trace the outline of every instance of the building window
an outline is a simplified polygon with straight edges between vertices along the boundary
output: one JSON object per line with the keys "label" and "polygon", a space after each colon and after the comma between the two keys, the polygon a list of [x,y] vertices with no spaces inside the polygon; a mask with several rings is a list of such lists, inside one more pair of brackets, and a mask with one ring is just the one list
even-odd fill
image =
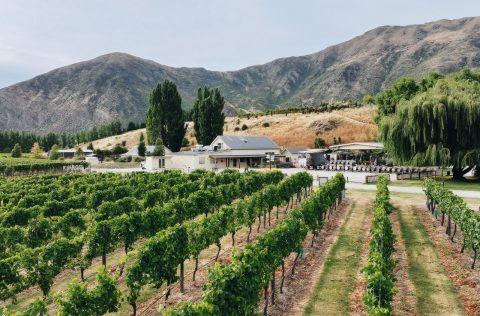
{"label": "building window", "polygon": [[233,167],[237,167],[237,159],[233,159]]}
{"label": "building window", "polygon": [[222,143],[218,142],[220,143],[217,143],[217,149],[220,150],[222,149]]}

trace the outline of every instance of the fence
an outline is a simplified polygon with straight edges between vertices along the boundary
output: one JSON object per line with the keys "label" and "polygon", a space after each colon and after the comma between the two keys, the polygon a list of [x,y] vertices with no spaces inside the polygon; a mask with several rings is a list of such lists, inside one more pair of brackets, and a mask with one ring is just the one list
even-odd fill
{"label": "fence", "polygon": [[442,176],[442,170],[438,169],[436,170],[420,171],[416,172],[404,173],[399,173],[395,176],[397,176],[397,180],[407,180],[418,179],[422,179],[430,177],[435,177]]}
{"label": "fence", "polygon": [[387,177],[389,181],[390,179],[390,174],[381,174],[377,175],[366,175],[365,178],[365,183],[373,183],[377,182],[379,177],[382,176]]}
{"label": "fence", "polygon": [[317,176],[317,180],[319,184],[319,186],[321,186],[327,182],[328,181],[328,177],[325,177]]}

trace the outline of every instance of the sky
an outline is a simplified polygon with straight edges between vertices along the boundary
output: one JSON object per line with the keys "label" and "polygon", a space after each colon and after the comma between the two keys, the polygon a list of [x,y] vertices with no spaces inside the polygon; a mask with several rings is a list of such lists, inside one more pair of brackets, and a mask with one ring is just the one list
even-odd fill
{"label": "sky", "polygon": [[378,26],[420,24],[441,19],[451,19],[480,15],[480,1],[476,0],[329,0],[211,0],[205,1],[193,0],[0,0],[0,87],[4,87],[33,77],[53,69],[113,52],[123,52],[175,67],[203,67],[210,70],[234,70],[253,65],[265,63],[277,58],[309,54],[350,39]]}

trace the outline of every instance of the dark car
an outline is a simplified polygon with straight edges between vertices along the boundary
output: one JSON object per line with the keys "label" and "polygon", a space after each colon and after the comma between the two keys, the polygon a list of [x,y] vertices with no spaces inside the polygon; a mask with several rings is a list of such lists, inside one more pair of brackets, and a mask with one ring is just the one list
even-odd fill
{"label": "dark car", "polygon": [[276,165],[277,168],[293,168],[296,167],[292,164],[294,163],[288,162],[277,162]]}

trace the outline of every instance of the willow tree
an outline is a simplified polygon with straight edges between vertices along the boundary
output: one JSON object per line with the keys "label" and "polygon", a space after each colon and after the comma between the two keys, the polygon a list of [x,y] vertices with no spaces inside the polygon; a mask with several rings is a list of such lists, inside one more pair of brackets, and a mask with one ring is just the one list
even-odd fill
{"label": "willow tree", "polygon": [[383,117],[379,124],[381,135],[381,139],[384,143],[386,151],[397,164],[423,166],[427,165],[444,166],[452,166],[453,178],[461,178],[476,165],[480,165],[480,73],[474,73],[466,69],[443,78],[439,78],[431,85],[408,100],[404,99],[397,104],[395,113]]}

